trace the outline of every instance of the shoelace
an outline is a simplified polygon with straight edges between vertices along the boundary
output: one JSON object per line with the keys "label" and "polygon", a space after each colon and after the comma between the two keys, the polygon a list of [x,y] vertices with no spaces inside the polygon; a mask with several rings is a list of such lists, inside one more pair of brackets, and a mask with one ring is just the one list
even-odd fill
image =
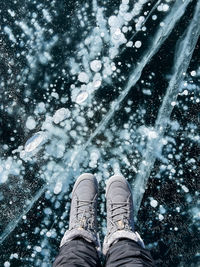
{"label": "shoelace", "polygon": [[[117,222],[121,220],[123,222],[124,226],[124,228],[128,229],[132,229],[131,228],[129,224],[129,215],[130,217],[129,203],[127,202],[115,202],[109,205],[111,205],[110,209],[111,211],[111,219],[109,219],[110,223],[113,225],[112,229],[115,228],[117,228],[116,231],[118,228],[118,227]],[[119,212],[117,212],[114,214],[112,213],[116,210],[118,210],[119,208]],[[120,214],[120,218],[118,217]],[[123,210],[125,211],[122,211]]]}
{"label": "shoelace", "polygon": [[[95,202],[95,200],[90,201],[86,200],[78,200],[77,203],[77,211],[76,215],[77,217],[75,226],[81,227],[84,228],[88,226],[92,228],[93,228],[94,220],[94,212],[93,205]],[[80,219],[79,216],[79,215],[81,215]],[[83,208],[84,207],[86,208]]]}

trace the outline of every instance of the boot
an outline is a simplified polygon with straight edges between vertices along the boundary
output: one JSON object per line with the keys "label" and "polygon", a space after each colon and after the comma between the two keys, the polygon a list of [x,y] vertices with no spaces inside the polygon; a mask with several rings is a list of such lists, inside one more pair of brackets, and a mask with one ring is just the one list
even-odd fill
{"label": "boot", "polygon": [[91,174],[85,173],[80,175],[76,181],[73,188],[71,206],[70,213],[69,230],[66,231],[61,241],[60,247],[66,243],[76,238],[81,237],[88,241],[94,243],[98,251],[100,251],[100,243],[99,239],[97,235],[97,206],[98,184],[96,178]]}
{"label": "boot", "polygon": [[133,205],[132,192],[130,186],[124,177],[119,175],[115,175],[110,177],[107,184],[106,189],[106,196],[107,218],[107,233],[104,239],[103,248],[103,254],[106,255],[110,246],[115,243],[120,239],[130,239],[137,242],[143,247],[144,247],[143,241],[138,233],[134,231],[134,220],[133,211],[134,213]]}

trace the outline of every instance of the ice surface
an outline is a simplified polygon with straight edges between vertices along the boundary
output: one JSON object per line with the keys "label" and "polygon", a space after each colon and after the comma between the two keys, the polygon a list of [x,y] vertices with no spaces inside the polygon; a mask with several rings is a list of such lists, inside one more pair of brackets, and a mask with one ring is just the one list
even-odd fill
{"label": "ice surface", "polygon": [[174,72],[170,81],[165,95],[161,106],[159,110],[157,119],[155,123],[155,130],[157,133],[156,140],[149,139],[146,150],[144,150],[143,157],[136,179],[134,183],[134,191],[133,193],[134,197],[134,201],[136,208],[136,215],[141,203],[143,193],[147,183],[150,172],[154,164],[156,159],[155,155],[154,150],[158,143],[160,138],[162,137],[166,130],[167,124],[174,106],[176,106],[171,104],[176,101],[179,92],[179,88],[184,78],[184,74],[187,70],[194,50],[200,34],[200,27],[197,22],[200,15],[200,1],[196,7],[195,13],[193,18],[191,22],[179,43],[179,45],[177,48],[177,53],[175,54],[174,67]]}
{"label": "ice surface", "polygon": [[[110,110],[100,123],[96,129],[85,144],[79,149],[79,153],[75,153],[75,155],[78,154],[86,148],[94,138],[100,131],[104,129],[104,128],[108,122],[112,117],[115,111],[123,100],[129,91],[139,78],[142,70],[149,60],[154,54],[158,49],[159,47],[169,34],[173,28],[176,21],[180,18],[184,11],[188,3],[187,1],[182,5],[176,5],[172,8],[170,16],[166,17],[164,25],[166,25],[156,33],[154,43],[153,41],[153,46],[148,49],[146,53],[141,60],[141,61],[137,68],[133,70],[127,83],[127,85],[118,98],[111,106],[112,107]],[[81,91],[77,96],[75,101],[79,104],[83,103],[88,97],[88,91]],[[91,68],[95,71],[99,71],[101,67],[101,63],[99,60],[95,60],[90,63]],[[27,35],[31,35],[28,28],[22,21],[20,25],[23,29]],[[33,147],[38,144],[37,139],[40,144],[40,140],[37,135],[37,138],[33,138]],[[137,13],[141,6],[137,6],[135,12]],[[46,124],[50,126],[45,128],[50,130],[51,124]],[[171,17],[175,17],[175,21],[171,20]]]}
{"label": "ice surface", "polygon": [[[198,105],[200,101],[195,92],[199,89],[196,80],[200,75],[200,70],[194,65],[187,71],[199,34],[197,19],[199,15],[199,2],[193,3],[195,14],[189,8],[191,0],[179,1],[152,1],[140,0],[133,2],[125,0],[114,3],[100,3],[96,1],[81,3],[64,2],[60,3],[37,0],[31,4],[26,3],[27,12],[10,6],[5,7],[4,21],[2,28],[5,38],[5,50],[3,40],[0,51],[3,56],[6,72],[1,73],[0,84],[4,91],[1,96],[2,100],[3,123],[8,140],[3,134],[0,163],[0,201],[2,218],[0,240],[3,245],[20,229],[13,242],[26,241],[28,253],[24,261],[26,266],[48,266],[55,255],[55,246],[63,233],[68,222],[69,198],[72,185],[79,174],[86,171],[95,173],[102,190],[108,177],[113,174],[123,174],[132,184],[136,214],[141,206],[143,195],[148,194],[143,200],[143,208],[149,206],[155,218],[148,221],[151,226],[158,222],[165,224],[169,211],[168,203],[160,203],[159,193],[155,196],[145,190],[150,177],[159,181],[158,192],[162,186],[162,178],[165,173],[176,185],[179,191],[191,202],[193,192],[185,179],[183,165],[173,163],[182,159],[184,152],[183,140],[188,140],[196,147],[200,141],[198,133],[197,121],[183,126],[181,119],[171,120],[173,111],[179,109],[185,114],[189,108],[189,101]],[[189,11],[192,17],[187,19],[186,31],[174,37],[180,21]],[[198,167],[197,158],[187,155],[185,159],[192,173]],[[16,259],[15,250],[5,253],[2,265],[6,266]],[[162,59],[166,57],[166,50],[174,61],[160,74]],[[101,194],[101,223],[104,236],[105,226],[104,195]],[[193,217],[193,223],[197,225],[196,207],[191,207],[187,210]],[[30,239],[29,230],[23,230],[23,223],[31,228],[30,232],[38,238]],[[173,46],[171,50],[165,47],[168,39],[172,40]],[[151,65],[158,53],[160,62],[156,62],[155,66]],[[176,212],[182,214],[183,208],[175,206]],[[177,141],[176,134],[180,130],[181,139]],[[181,227],[173,226],[174,231],[179,232]],[[34,226],[29,222],[29,217],[34,218]],[[153,241],[147,240],[151,246],[156,246]],[[23,257],[19,255],[17,260],[21,261]]]}

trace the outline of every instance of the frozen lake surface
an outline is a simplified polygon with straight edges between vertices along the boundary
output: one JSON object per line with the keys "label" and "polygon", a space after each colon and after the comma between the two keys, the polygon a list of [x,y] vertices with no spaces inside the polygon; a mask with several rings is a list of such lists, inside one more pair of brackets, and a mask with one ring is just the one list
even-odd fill
{"label": "frozen lake surface", "polygon": [[107,179],[114,174],[123,174],[131,184],[134,198],[136,229],[140,233],[158,266],[200,266],[199,242],[200,204],[199,200],[200,148],[200,0],[161,0],[83,1],[37,1],[22,0],[20,1],[5,1],[1,4],[0,11],[1,16],[0,51],[1,66],[0,71],[0,136],[0,266],[50,266],[57,253],[61,238],[68,226],[71,191],[76,178],[83,172],[93,172],[99,181],[100,190],[98,211],[100,234],[102,241],[106,230],[106,219],[104,190]]}

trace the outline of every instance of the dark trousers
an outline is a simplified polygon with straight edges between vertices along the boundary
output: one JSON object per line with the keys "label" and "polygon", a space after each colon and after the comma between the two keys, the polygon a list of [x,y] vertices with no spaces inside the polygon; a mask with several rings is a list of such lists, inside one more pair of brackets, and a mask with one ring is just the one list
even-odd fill
{"label": "dark trousers", "polygon": [[[150,267],[154,266],[153,263],[150,252],[146,249],[143,248],[135,242],[131,240],[127,239],[122,239],[116,243],[111,246],[107,254],[105,261],[105,267],[141,267],[145,266],[146,267]],[[85,240],[81,238],[79,239],[75,239],[64,245],[61,248],[58,255],[53,264],[53,267],[98,267],[102,266],[95,247],[93,243],[90,243]]]}

